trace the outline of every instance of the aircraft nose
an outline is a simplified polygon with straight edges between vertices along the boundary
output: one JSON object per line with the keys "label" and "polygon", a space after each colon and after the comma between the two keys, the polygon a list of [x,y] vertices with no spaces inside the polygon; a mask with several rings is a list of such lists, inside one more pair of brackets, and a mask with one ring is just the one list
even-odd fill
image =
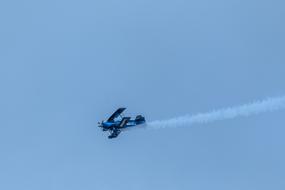
{"label": "aircraft nose", "polygon": [[101,127],[102,129],[104,121],[101,122],[98,122],[98,127]]}

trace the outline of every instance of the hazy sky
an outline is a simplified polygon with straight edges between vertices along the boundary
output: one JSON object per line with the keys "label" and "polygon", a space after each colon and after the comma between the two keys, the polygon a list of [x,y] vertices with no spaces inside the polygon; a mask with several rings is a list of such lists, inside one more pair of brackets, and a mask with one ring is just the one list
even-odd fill
{"label": "hazy sky", "polygon": [[284,10],[285,2],[280,0],[265,1],[261,0],[211,0],[193,1],[179,0],[173,1],[163,0],[122,0],[90,1],[58,0],[42,1],[30,0],[22,1],[0,1],[0,180],[0,189],[11,190],[79,190],[109,189],[130,190],[160,189],[167,190],[177,189],[216,190],[285,190],[284,111],[202,125],[187,126],[177,129],[140,130],[123,133],[117,139],[109,140],[107,134],[97,129],[97,122],[107,117],[119,106],[128,107],[127,115],[143,114],[148,121],[166,119],[182,115],[209,111],[220,108],[242,104],[269,97],[285,95],[284,75],[285,71],[285,14]]}

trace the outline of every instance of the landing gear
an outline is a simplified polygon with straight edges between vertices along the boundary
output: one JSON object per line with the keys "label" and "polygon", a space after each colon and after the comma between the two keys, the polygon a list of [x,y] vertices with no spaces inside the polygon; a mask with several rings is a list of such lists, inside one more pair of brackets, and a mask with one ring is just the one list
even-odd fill
{"label": "landing gear", "polygon": [[107,137],[110,139],[115,138],[119,135],[121,131],[117,129],[110,132],[112,133]]}

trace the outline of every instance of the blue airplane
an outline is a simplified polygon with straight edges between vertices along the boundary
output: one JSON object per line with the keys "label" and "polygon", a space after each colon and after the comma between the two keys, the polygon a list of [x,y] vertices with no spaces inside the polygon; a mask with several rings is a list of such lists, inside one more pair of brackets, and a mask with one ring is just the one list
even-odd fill
{"label": "blue airplane", "polygon": [[115,138],[121,133],[121,131],[132,128],[138,125],[144,124],[146,122],[144,117],[140,115],[136,116],[137,117],[133,120],[131,120],[131,117],[122,117],[122,113],[127,109],[125,108],[118,108],[107,120],[107,121],[98,122],[98,127],[102,128],[103,131],[109,131],[110,133],[111,134],[107,137],[110,139]]}

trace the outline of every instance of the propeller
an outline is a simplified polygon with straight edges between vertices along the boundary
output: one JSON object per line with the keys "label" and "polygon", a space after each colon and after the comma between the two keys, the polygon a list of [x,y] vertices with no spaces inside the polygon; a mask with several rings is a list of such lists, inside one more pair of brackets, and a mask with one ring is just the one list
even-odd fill
{"label": "propeller", "polygon": [[98,127],[103,127],[103,125],[102,125],[104,121],[102,120],[101,124],[99,121],[98,123]]}

